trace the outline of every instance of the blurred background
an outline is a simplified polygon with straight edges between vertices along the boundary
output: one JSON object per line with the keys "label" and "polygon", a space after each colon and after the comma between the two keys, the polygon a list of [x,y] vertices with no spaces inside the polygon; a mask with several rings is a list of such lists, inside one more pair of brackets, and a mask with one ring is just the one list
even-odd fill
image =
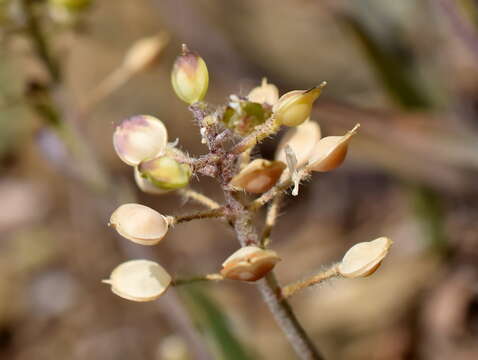
{"label": "blurred background", "polygon": [[[391,252],[378,272],[366,279],[338,280],[305,291],[291,299],[297,315],[328,359],[478,359],[478,1],[472,0],[328,0],[95,0],[85,7],[84,0],[0,0],[0,358],[16,360],[77,359],[101,360],[138,359],[294,359],[291,349],[252,285],[233,282],[182,287],[151,303],[131,303],[116,296],[101,282],[119,262],[138,257],[153,258],[176,276],[212,272],[239,246],[228,228],[214,219],[177,226],[161,244],[151,249],[129,244],[106,225],[111,213],[122,202],[140,202],[168,214],[182,214],[198,207],[177,195],[149,196],[136,189],[131,169],[115,156],[111,139],[115,124],[133,114],[157,115],[168,127],[170,139],[179,139],[179,146],[195,156],[206,152],[186,106],[175,97],[170,85],[170,70],[183,42],[200,53],[207,63],[211,78],[207,101],[222,105],[230,94],[246,95],[265,76],[282,91],[308,88],[326,80],[328,85],[314,109],[313,120],[319,122],[325,135],[341,134],[358,122],[363,126],[352,142],[346,163],[333,173],[316,174],[296,198],[285,201],[271,245],[284,259],[276,268],[281,283],[291,282],[337,260],[355,243],[387,235],[395,241]],[[124,57],[138,40],[159,34],[160,44],[154,62],[125,73]],[[221,202],[221,192],[210,178],[199,178],[190,186]],[[272,159],[278,138],[266,141],[257,152]]]}

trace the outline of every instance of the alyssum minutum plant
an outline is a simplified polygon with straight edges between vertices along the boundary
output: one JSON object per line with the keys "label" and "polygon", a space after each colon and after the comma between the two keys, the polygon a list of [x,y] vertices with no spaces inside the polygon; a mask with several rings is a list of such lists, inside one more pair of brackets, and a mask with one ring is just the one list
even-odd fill
{"label": "alyssum minutum plant", "polygon": [[[167,129],[159,119],[148,115],[138,115],[122,121],[117,127],[113,136],[114,147],[121,160],[133,167],[136,184],[145,192],[158,194],[177,191],[205,206],[206,210],[187,215],[169,216],[143,205],[133,203],[121,205],[111,216],[110,223],[122,237],[142,245],[154,245],[159,243],[171,228],[180,223],[198,219],[219,218],[233,228],[241,247],[224,261],[218,273],[202,275],[186,279],[174,278],[158,263],[144,259],[127,261],[114,269],[106,283],[111,285],[112,291],[121,297],[135,301],[151,301],[160,297],[169,287],[197,281],[216,281],[227,280],[255,282],[274,317],[301,359],[318,359],[322,358],[299,323],[286,299],[302,289],[334,277],[358,278],[370,275],[377,269],[388,252],[392,241],[385,237],[357,244],[349,249],[341,261],[310,277],[281,287],[272,270],[281,260],[279,254],[269,248],[271,244],[271,231],[276,221],[281,199],[291,186],[293,195],[298,195],[300,181],[310,178],[312,172],[326,172],[336,168],[344,161],[350,140],[360,125],[341,136],[330,136],[322,138],[318,124],[309,119],[314,102],[319,96],[326,82],[307,90],[294,90],[279,97],[277,88],[265,80],[245,97],[231,95],[226,105],[215,107],[203,102],[208,88],[209,76],[205,62],[200,56],[183,45],[182,53],[175,62],[171,77],[173,88],[178,97],[187,104],[209,153],[195,158],[178,149],[176,143],[168,143]],[[193,175],[209,176],[218,180],[224,194],[224,204],[219,204],[206,196],[187,188]],[[279,144],[275,160],[252,159],[251,153],[254,147],[264,139],[277,133],[282,126],[292,127]],[[261,208],[269,204],[264,226],[260,234],[255,227],[253,219]]]}

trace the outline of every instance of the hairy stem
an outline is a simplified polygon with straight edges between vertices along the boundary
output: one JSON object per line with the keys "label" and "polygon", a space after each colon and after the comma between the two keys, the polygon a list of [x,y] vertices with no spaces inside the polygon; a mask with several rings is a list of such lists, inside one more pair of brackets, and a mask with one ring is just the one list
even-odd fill
{"label": "hairy stem", "polygon": [[214,273],[213,274],[199,275],[186,278],[178,278],[173,280],[172,283],[173,286],[177,286],[181,285],[190,284],[195,282],[210,281],[216,281],[223,280],[223,279],[222,275]]}
{"label": "hairy stem", "polygon": [[182,195],[203,205],[211,209],[219,208],[220,207],[219,203],[216,202],[210,198],[205,195],[190,189],[184,189],[180,191]]}
{"label": "hairy stem", "polygon": [[333,265],[333,266],[326,270],[312,276],[306,279],[298,281],[294,283],[284,286],[281,291],[281,296],[284,298],[290,297],[299,291],[303,289],[320,283],[331,278],[335,277],[339,275],[337,265]]}
{"label": "hairy stem", "polygon": [[174,216],[175,217],[169,217],[168,220],[171,224],[176,224],[190,221],[199,219],[216,218],[220,217],[224,215],[224,209],[222,208],[215,208],[213,209],[199,212],[191,214]]}

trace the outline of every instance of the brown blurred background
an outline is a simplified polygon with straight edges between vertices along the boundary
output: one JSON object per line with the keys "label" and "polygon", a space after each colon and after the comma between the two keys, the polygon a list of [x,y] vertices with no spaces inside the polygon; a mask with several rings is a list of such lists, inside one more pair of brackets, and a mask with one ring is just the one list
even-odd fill
{"label": "brown blurred background", "polygon": [[[230,282],[175,289],[154,303],[131,303],[113,295],[101,281],[121,261],[137,257],[152,257],[175,275],[213,272],[238,245],[228,228],[213,219],[177,226],[159,246],[147,250],[129,244],[106,226],[111,212],[122,202],[137,201],[169,214],[183,214],[198,207],[173,194],[157,197],[140,193],[134,185],[131,168],[119,161],[110,142],[115,123],[126,117],[143,113],[158,116],[167,126],[171,140],[178,138],[181,148],[197,156],[205,151],[186,106],[175,97],[170,85],[170,68],[184,41],[207,61],[211,79],[207,102],[223,104],[229,94],[245,94],[265,76],[284,92],[329,81],[312,117],[320,123],[324,135],[339,134],[359,121],[362,127],[352,143],[346,163],[335,172],[315,175],[297,198],[286,201],[273,236],[273,247],[284,258],[277,268],[279,280],[286,284],[339,259],[352,244],[386,235],[395,241],[391,252],[379,272],[364,280],[337,280],[301,293],[291,300],[298,316],[328,359],[478,359],[478,0],[363,0],[359,1],[311,0],[95,0],[90,8],[75,12],[69,21],[43,0],[1,0],[0,67],[0,359],[80,359],[97,360],[144,359],[294,359],[294,354],[252,285]],[[162,31],[171,37],[154,66],[140,72],[93,104],[88,103],[102,81],[120,66],[128,49],[138,40]],[[32,40],[30,10],[47,39],[50,54],[62,72],[57,82]],[[191,186],[220,201],[221,195],[213,181],[200,177]],[[263,144],[257,154],[272,158],[277,138]]]}

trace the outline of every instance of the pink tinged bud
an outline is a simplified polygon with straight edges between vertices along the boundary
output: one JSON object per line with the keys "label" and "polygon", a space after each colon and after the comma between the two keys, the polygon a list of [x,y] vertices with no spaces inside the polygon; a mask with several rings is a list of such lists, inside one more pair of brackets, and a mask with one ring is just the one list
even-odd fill
{"label": "pink tinged bud", "polygon": [[114,227],[119,234],[130,241],[143,245],[155,245],[164,238],[168,230],[169,224],[167,218],[155,210],[140,204],[131,203],[129,204],[124,204],[115,210],[111,216],[109,224]]}
{"label": "pink tinged bud", "polygon": [[208,69],[203,59],[196,53],[191,51],[183,44],[182,54],[175,61],[171,75],[171,80],[173,88],[177,96],[186,103],[191,104],[203,100],[207,92],[209,81]]}
{"label": "pink tinged bud", "polygon": [[167,130],[162,121],[152,116],[146,115],[138,115],[122,121],[116,128],[113,137],[113,144],[116,152],[120,159],[129,165],[136,166],[142,161],[154,158],[162,154],[166,149],[168,137]]}
{"label": "pink tinged bud", "polygon": [[319,126],[315,121],[307,120],[306,122],[294,128],[288,130],[288,131],[282,139],[276,151],[276,160],[286,162],[286,158],[287,158],[285,149],[287,145],[289,146],[296,157],[297,161],[296,167],[300,168],[307,163],[314,152],[314,150],[321,137],[321,131]]}
{"label": "pink tinged bud", "polygon": [[230,185],[234,188],[252,193],[258,194],[266,192],[276,184],[286,167],[285,163],[278,161],[270,161],[263,159],[255,159],[243,169],[231,180]]}
{"label": "pink tinged bud", "polygon": [[243,281],[255,281],[263,277],[274,268],[277,262],[281,260],[275,251],[267,250],[254,246],[246,246],[238,250],[225,260],[222,266],[221,275],[225,278]]}
{"label": "pink tinged bud", "polygon": [[155,262],[147,260],[132,260],[123,263],[116,267],[112,272],[109,279],[102,282],[111,285],[112,292],[121,297],[128,300],[140,302],[152,301],[157,299],[167,290],[171,283],[171,277],[167,271],[161,266]]}
{"label": "pink tinged bud", "polygon": [[355,134],[360,125],[358,123],[353,129],[342,136],[332,136],[326,137],[320,140],[315,147],[315,148],[307,166],[311,171],[325,172],[333,170],[342,164],[346,156],[348,150],[348,146],[352,136]]}
{"label": "pink tinged bud", "polygon": [[290,126],[297,126],[305,122],[310,115],[312,110],[312,106],[314,102],[319,96],[323,87],[327,84],[324,82],[320,85],[308,90],[297,90],[284,94],[273,107],[273,113],[277,122],[283,125]]}

